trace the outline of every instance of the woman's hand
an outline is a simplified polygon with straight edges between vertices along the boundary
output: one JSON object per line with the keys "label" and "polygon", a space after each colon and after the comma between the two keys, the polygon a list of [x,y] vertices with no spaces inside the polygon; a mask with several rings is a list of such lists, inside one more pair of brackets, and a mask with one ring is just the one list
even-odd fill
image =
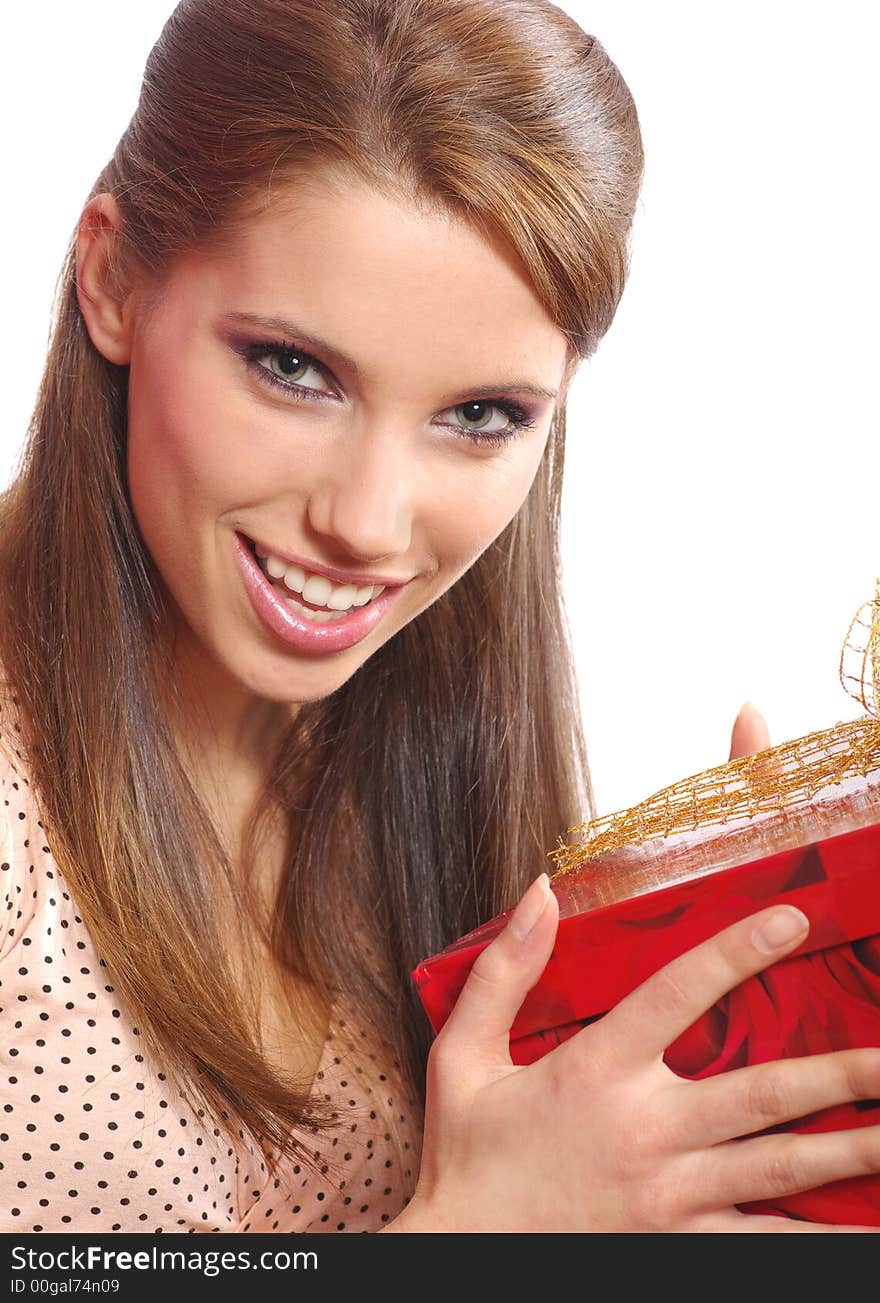
{"label": "woman's hand", "polygon": [[[478,956],[454,1009],[430,1051],[421,1173],[413,1200],[387,1231],[590,1232],[811,1232],[874,1229],[824,1225],[738,1212],[737,1204],[788,1195],[848,1177],[880,1171],[880,1126],[811,1135],[754,1133],[827,1107],[880,1095],[880,1049],[859,1049],[751,1066],[698,1082],[679,1078],[662,1061],[667,1047],[731,988],[796,949],[808,929],[807,919],[792,907],[774,907],[741,921],[667,965],[596,1022],[526,1068],[511,1063],[508,1031],[525,996],[541,975],[551,952],[558,924],[558,905],[544,874],[528,889],[504,931]],[[730,759],[770,746],[764,718],[747,703],[733,725]]]}
{"label": "woman's hand", "polygon": [[743,704],[735,720],[731,735],[729,760],[733,760],[764,750],[770,746],[769,732],[765,719],[750,701]]}
{"label": "woman's hand", "polygon": [[773,907],[736,924],[667,965],[603,1017],[531,1065],[514,1066],[509,1055],[509,1028],[528,990],[535,984],[549,958],[558,925],[558,904],[543,874],[526,892],[504,931],[479,955],[449,1019],[436,1038],[429,1057],[422,1167],[413,1201],[387,1230],[469,1232],[774,1231],[801,1232],[857,1230],[739,1212],[736,1204],[791,1194],[843,1178],[880,1171],[880,1126],[809,1135],[753,1133],[826,1107],[880,1095],[880,1050],[858,1049],[747,1067],[698,1082],[679,1078],[662,1061],[666,1048],[728,990],[796,948],[808,928],[803,915],[791,907]]}

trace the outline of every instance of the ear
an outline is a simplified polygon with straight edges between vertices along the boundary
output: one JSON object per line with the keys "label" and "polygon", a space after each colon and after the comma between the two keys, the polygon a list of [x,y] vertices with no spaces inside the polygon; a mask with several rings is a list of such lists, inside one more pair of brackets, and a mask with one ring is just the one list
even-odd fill
{"label": "ear", "polygon": [[133,316],[133,298],[121,288],[117,278],[115,260],[118,238],[122,230],[122,218],[116,199],[110,193],[102,193],[89,200],[80,217],[77,238],[77,292],[80,309],[93,344],[104,357],[119,366],[130,363]]}

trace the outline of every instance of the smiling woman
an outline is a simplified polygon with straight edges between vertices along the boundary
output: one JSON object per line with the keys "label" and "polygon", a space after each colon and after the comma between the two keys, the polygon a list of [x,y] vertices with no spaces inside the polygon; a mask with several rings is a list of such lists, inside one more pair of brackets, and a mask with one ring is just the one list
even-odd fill
{"label": "smiling woman", "polygon": [[[89,193],[66,255],[49,354],[20,471],[0,500],[2,879],[6,900],[0,954],[7,1023],[1,1052],[0,1223],[5,1230],[222,1231],[559,1229],[728,1228],[745,1187],[759,1198],[784,1165],[772,1139],[742,1178],[715,1142],[751,1134],[779,1118],[754,1115],[759,1091],[742,1077],[711,1105],[700,1082],[673,1093],[658,1057],[649,1077],[636,1052],[673,1029],[669,992],[706,1000],[780,954],[781,930],[730,935],[685,958],[691,967],[646,985],[616,1040],[582,1039],[583,1065],[559,1074],[560,1058],[514,1072],[507,1049],[512,1018],[552,948],[555,917],[541,871],[560,831],[594,812],[559,584],[558,528],[568,383],[611,324],[627,277],[629,233],[643,166],[639,123],[629,90],[600,43],[548,0],[181,0],[150,53],[135,115]],[[435,1043],[408,974],[418,961],[516,901],[537,877]],[[788,1064],[773,1097],[812,1108],[874,1088],[871,1061]],[[812,1138],[786,1168],[809,1186],[867,1161],[850,1137],[826,1152]]]}
{"label": "smiling woman", "polygon": [[[517,899],[561,829],[592,806],[556,569],[566,385],[610,324],[625,281],[626,243],[643,162],[636,112],[624,82],[598,42],[545,0],[501,5],[469,0],[344,0],[321,8],[294,0],[182,0],[149,56],[136,113],[90,193],[71,241],[31,439],[0,513],[5,761],[10,877],[2,975],[29,996],[16,1036],[17,1060],[70,1061],[66,1116],[92,1106],[126,1133],[102,1164],[88,1229],[254,1229],[248,1191],[275,1180],[281,1229],[379,1228],[414,1190],[429,1031],[407,975],[416,960]],[[58,1041],[57,991],[24,990],[13,973],[26,942],[52,953],[52,937],[73,936],[109,975],[91,1034],[81,1028],[78,995],[62,1021],[107,1061],[103,1078]],[[206,1131],[226,1176],[151,1194],[146,1219],[131,1212],[126,1173],[170,1161],[162,1109],[177,1100],[182,1122]],[[25,1183],[4,1200],[11,1226],[80,1227],[81,1210],[55,1203],[46,1171],[63,1163],[30,1143],[3,1170]],[[399,1175],[358,1213],[350,1167],[334,1171],[332,1208],[301,1197],[329,1182],[341,1106],[348,1134],[360,1127],[362,1178],[380,1148]],[[97,1083],[141,1062],[125,1085],[148,1099],[132,1120]],[[47,859],[30,912],[20,910],[29,843],[45,836]],[[48,921],[61,899],[71,914],[63,934]],[[339,1080],[321,1091],[331,1043]],[[58,1135],[65,1163],[86,1142]]]}
{"label": "smiling woman", "polygon": [[[535,390],[561,387],[570,357],[568,342],[535,294],[524,266],[507,248],[478,234],[463,220],[383,194],[346,173],[325,168],[282,189],[276,178],[271,207],[252,215],[232,252],[181,256],[162,290],[139,307],[137,288],[121,307],[103,288],[103,267],[124,223],[117,204],[106,194],[93,199],[80,230],[79,303],[94,344],[110,361],[129,367],[128,484],[136,522],[185,626],[194,632],[192,678],[204,683],[204,653],[248,687],[235,714],[226,685],[214,717],[235,730],[230,741],[259,755],[267,739],[247,736],[248,707],[278,694],[300,703],[326,697],[349,679],[359,664],[453,585],[511,520],[530,489],[545,449],[554,412],[552,401],[536,399]],[[292,602],[266,580],[239,534],[304,572]],[[280,341],[256,333],[276,306],[309,325],[305,337],[321,357],[303,352],[292,327]],[[336,580],[336,612],[314,610],[332,596],[327,580]],[[356,591],[372,587],[383,593],[354,607]],[[495,375],[508,397],[492,392]]]}

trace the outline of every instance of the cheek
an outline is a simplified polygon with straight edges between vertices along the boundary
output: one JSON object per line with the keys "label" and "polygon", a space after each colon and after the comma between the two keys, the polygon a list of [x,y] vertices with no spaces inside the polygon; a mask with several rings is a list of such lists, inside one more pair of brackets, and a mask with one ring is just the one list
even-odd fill
{"label": "cheek", "polygon": [[450,484],[448,492],[435,501],[434,519],[436,552],[443,560],[448,582],[462,574],[503,531],[518,512],[528,495],[541,462],[546,442],[527,444],[524,439],[524,445],[503,453],[493,460],[475,465],[466,481]]}
{"label": "cheek", "polygon": [[206,369],[153,356],[132,359],[129,382],[127,471],[130,502],[139,532],[168,589],[181,607],[191,613],[206,600],[204,578],[217,565],[218,523],[233,525],[238,508],[269,497],[271,469],[254,450],[255,444],[239,406],[230,398],[228,381],[224,391]]}
{"label": "cheek", "polygon": [[277,470],[260,453],[261,441],[253,419],[253,403],[247,409],[243,400],[206,367],[183,362],[172,366],[161,356],[132,359],[129,381],[128,460],[129,487],[135,512],[146,534],[150,521],[162,524],[176,534],[197,532],[206,514],[214,520],[224,512],[266,499],[272,480],[277,484]]}

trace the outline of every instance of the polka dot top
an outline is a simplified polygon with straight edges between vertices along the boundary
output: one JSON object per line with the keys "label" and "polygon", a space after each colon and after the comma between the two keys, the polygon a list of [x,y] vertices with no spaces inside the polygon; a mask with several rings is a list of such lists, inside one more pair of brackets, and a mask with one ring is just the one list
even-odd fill
{"label": "polka dot top", "polygon": [[50,849],[17,741],[13,702],[7,701],[0,724],[0,1223],[2,1233],[366,1232],[379,1230],[399,1213],[412,1195],[418,1170],[421,1118],[415,1101],[404,1098],[396,1060],[386,1062],[377,1050],[374,1079],[348,1060],[367,1033],[348,1016],[340,1001],[333,1005],[328,1036],[312,1089],[339,1103],[340,1129],[302,1137],[320,1163],[319,1174],[287,1158],[270,1179],[265,1153],[241,1130],[236,1140],[192,1112],[177,1089],[143,1051],[139,1033],[93,944]]}

